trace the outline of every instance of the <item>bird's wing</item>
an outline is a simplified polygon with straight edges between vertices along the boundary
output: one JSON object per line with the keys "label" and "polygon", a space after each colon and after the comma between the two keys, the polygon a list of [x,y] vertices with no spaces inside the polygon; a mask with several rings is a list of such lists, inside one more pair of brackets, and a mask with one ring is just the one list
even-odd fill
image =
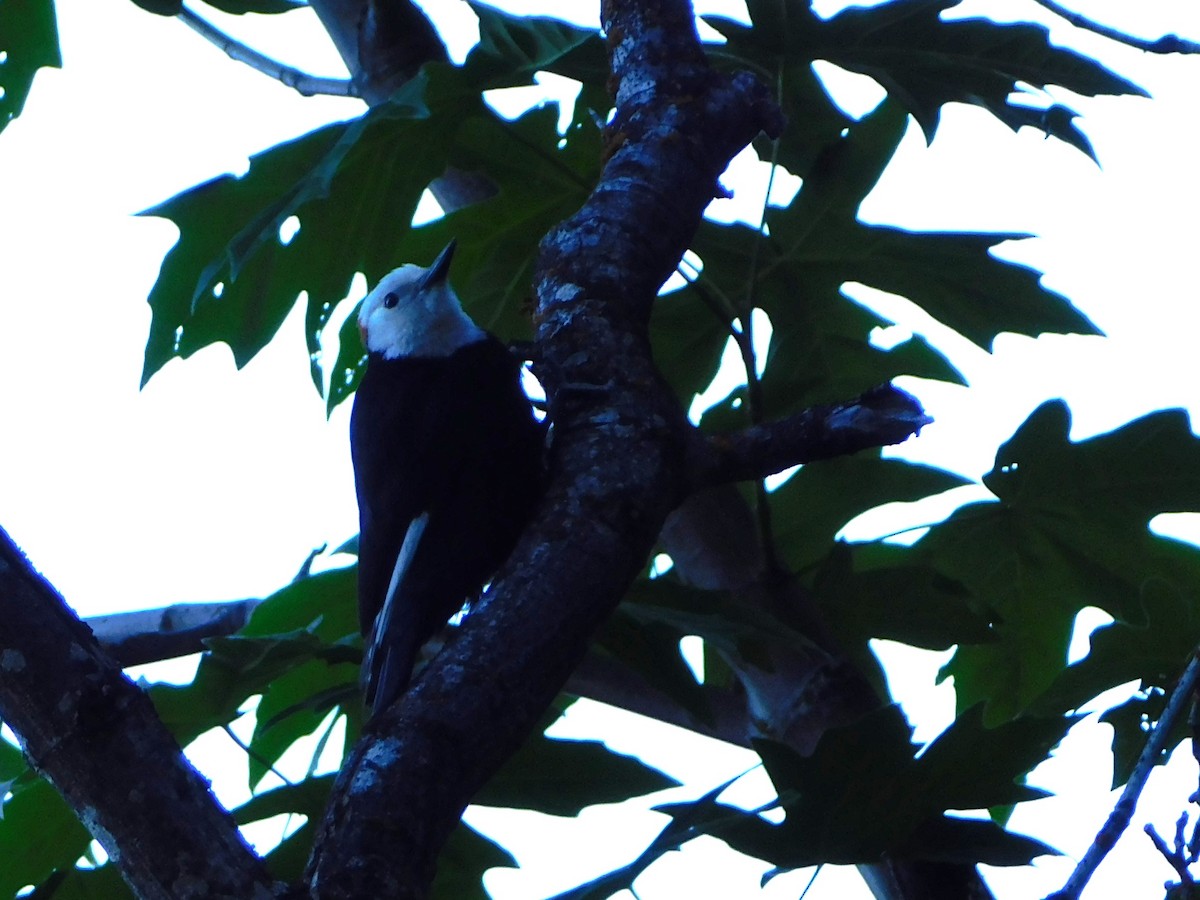
{"label": "bird's wing", "polygon": [[359,615],[362,634],[369,634],[386,596],[399,553],[413,520],[431,508],[435,472],[429,470],[436,462],[429,450],[439,413],[429,405],[429,379],[420,367],[387,364],[369,369],[358,390],[351,418],[351,448],[360,521],[359,558]]}
{"label": "bird's wing", "polygon": [[[360,385],[351,424],[360,512],[359,611],[370,654],[362,669],[367,700],[376,711],[385,707],[406,687],[419,647],[474,595],[509,553],[540,492],[542,427],[535,422],[519,383],[519,365],[494,338],[459,350],[454,365],[412,362],[377,367]],[[369,419],[360,415],[360,410],[376,410]]]}
{"label": "bird's wing", "polygon": [[428,363],[394,362],[377,366],[374,362],[359,387],[351,420],[351,443],[360,520],[358,595],[360,627],[368,642],[361,675],[368,703],[382,709],[408,682],[416,652],[431,632],[423,611],[429,605],[422,584],[412,585],[410,574],[433,509],[444,484],[453,483],[456,451],[447,433],[454,410],[438,399],[446,395],[440,367]]}

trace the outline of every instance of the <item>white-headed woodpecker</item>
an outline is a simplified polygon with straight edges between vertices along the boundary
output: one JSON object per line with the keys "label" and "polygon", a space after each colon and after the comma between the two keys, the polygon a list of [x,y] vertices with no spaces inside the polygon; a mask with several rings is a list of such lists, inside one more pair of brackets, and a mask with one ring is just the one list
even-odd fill
{"label": "white-headed woodpecker", "polygon": [[465,313],[447,279],[455,245],[452,241],[428,268],[407,264],[385,276],[363,301],[357,318],[369,359],[354,402],[349,432],[360,516],[358,608],[366,645],[362,674],[366,701],[374,715],[387,706],[407,687],[419,648],[477,595],[512,550],[542,492],[544,432],[521,385],[521,364],[500,341],[476,325]]}

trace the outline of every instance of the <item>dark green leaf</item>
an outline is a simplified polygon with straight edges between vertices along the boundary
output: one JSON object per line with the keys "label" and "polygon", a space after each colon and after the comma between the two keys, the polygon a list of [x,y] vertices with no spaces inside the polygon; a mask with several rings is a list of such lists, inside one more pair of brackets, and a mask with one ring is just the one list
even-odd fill
{"label": "dark green leaf", "polygon": [[514,868],[517,864],[513,856],[490,839],[476,831],[464,822],[460,822],[458,826],[451,834],[438,859],[437,871],[431,891],[431,896],[436,900],[486,900],[491,896],[483,887],[482,877],[490,869],[499,867]]}
{"label": "dark green leaf", "polygon": [[996,116],[1015,132],[1025,126],[1032,126],[1052,137],[1056,137],[1079,150],[1091,159],[1096,160],[1095,152],[1089,139],[1074,123],[1079,116],[1072,110],[1064,106],[1056,104],[1046,108],[1029,107],[1010,105],[1004,109],[995,111]]}
{"label": "dark green leaf", "polygon": [[710,722],[712,717],[703,687],[697,681],[681,655],[679,647],[680,633],[676,629],[661,622],[643,623],[628,615],[619,607],[603,626],[597,635],[590,652],[604,655],[635,672],[645,680],[648,685],[673,701],[701,722]]}
{"label": "dark green leaf", "polygon": [[[1124,622],[1143,623],[1156,602],[1180,607],[1184,612],[1156,614],[1155,622],[1171,621],[1172,626],[1157,625],[1140,644],[1150,648],[1160,634],[1177,665],[1182,647],[1191,645],[1199,599],[1195,591],[1200,564],[1194,551],[1148,533],[1148,522],[1157,513],[1200,509],[1200,447],[1181,412],[1154,413],[1110,433],[1072,444],[1069,438],[1069,414],[1064,404],[1053,402],[1038,408],[1012,439],[999,449],[994,469],[983,480],[1000,502],[975,504],[960,509],[915,545],[916,558],[963,584],[997,613],[996,643],[961,648],[945,672],[954,676],[961,709],[986,699],[989,722],[1011,717],[1039,699],[1062,673],[1075,615],[1085,606],[1098,606]],[[1087,700],[1086,690],[1122,683],[1130,669],[1116,654],[1103,654],[1058,685],[1040,708],[1071,708]]]}
{"label": "dark green leaf", "polygon": [[254,672],[257,677],[252,678],[206,655],[202,658],[195,677],[190,684],[177,686],[163,683],[153,685],[147,689],[159,715],[181,745],[185,745],[210,729],[224,726],[236,718],[240,709],[251,696],[264,690],[276,672]]}
{"label": "dark green leaf", "polygon": [[254,611],[241,633],[242,637],[267,637],[311,629],[312,633],[330,643],[358,633],[357,610],[357,571],[355,566],[320,573],[290,584],[264,600]]}
{"label": "dark green leaf", "polygon": [[34,76],[40,67],[60,68],[61,61],[53,0],[4,0],[0,5],[0,83],[0,132],[21,113],[29,93]]}
{"label": "dark green leaf", "polygon": [[731,333],[730,327],[701,302],[697,290],[672,292],[655,301],[650,327],[651,341],[655,363],[671,385],[676,395],[685,406],[690,404],[693,396],[706,390],[716,376],[724,350]]}
{"label": "dark green leaf", "polygon": [[334,779],[333,775],[311,777],[294,784],[288,784],[256,795],[232,812],[239,826],[281,815],[303,816],[307,821],[269,852],[265,859],[273,875],[281,880],[294,881],[302,876],[311,851],[312,840],[325,809]]}
{"label": "dark green leaf", "polygon": [[297,783],[284,785],[252,796],[248,801],[232,810],[235,821],[241,826],[283,814],[296,814],[306,816],[311,823],[319,821],[324,812],[327,801],[335,776],[331,774],[307,779]]}
{"label": "dark green leaf", "polygon": [[177,16],[182,10],[182,0],[132,0],[137,6],[151,13],[166,17]]}
{"label": "dark green leaf", "polygon": [[554,18],[512,15],[485,4],[470,1],[469,5],[479,18],[480,41],[469,54],[464,67],[467,75],[476,83],[489,88],[504,87],[532,83],[535,73],[545,70],[581,81],[602,82],[608,75],[607,59],[603,43],[595,30],[580,28]]}
{"label": "dark green leaf", "polygon": [[845,48],[843,52],[830,54],[830,61],[875,78],[907,106],[921,124],[928,140],[932,140],[942,105],[954,101],[972,103],[999,115],[1009,104],[1009,96],[1029,85],[1039,88],[1054,84],[1086,96],[1126,94],[1146,96],[1142,89],[1089,58],[1051,44],[1045,26],[1023,23],[1001,25],[984,18],[945,20],[939,15],[958,0],[898,0],[872,9],[848,9],[829,21],[827,39],[831,45]]}
{"label": "dark green leaf", "polygon": [[[302,290],[308,294],[307,337],[314,383],[324,390],[319,351],[323,330],[358,270],[372,283],[402,261],[429,261],[452,235],[460,242],[451,278],[475,321],[507,340],[529,334],[528,318],[524,311],[536,243],[550,226],[578,208],[590,189],[599,157],[599,131],[593,123],[580,122],[560,136],[554,109],[539,109],[508,123],[487,109],[459,70],[430,64],[391,101],[350,124],[332,126],[253,158],[249,174],[240,179],[224,178],[191,190],[150,212],[170,218],[181,228],[181,240],[168,256],[150,300],[154,313],[146,360],[146,379],[173,356],[186,356],[216,341],[228,343],[241,366],[271,338]],[[410,224],[423,189],[448,166],[486,174],[499,189],[490,199],[416,230]],[[328,394],[330,408],[353,390],[363,358],[352,317],[346,323]],[[284,245],[278,231],[291,215],[297,218],[300,230]]]}
{"label": "dark green leaf", "polygon": [[824,148],[785,216],[775,213],[777,218],[785,219],[793,225],[792,234],[802,240],[809,240],[809,232],[818,233],[831,226],[854,222],[859,206],[876,185],[894,156],[907,129],[908,115],[899,103],[887,99],[873,111],[848,127],[838,139]]}
{"label": "dark green leaf", "polygon": [[826,554],[838,531],[859,514],[890,502],[911,502],[966,484],[967,480],[946,471],[891,458],[882,459],[877,451],[805,465],[770,496],[774,533],[784,561],[795,571],[815,563]]}
{"label": "dark green leaf", "polygon": [[[36,900],[44,897],[48,900],[133,900],[134,895],[119,873],[117,865],[110,863],[94,869],[74,868],[67,870],[61,870],[52,877],[55,881],[52,891],[47,891],[43,894],[40,890],[29,896]],[[49,879],[41,885],[41,889],[47,888],[50,883]]]}
{"label": "dark green leaf", "polygon": [[531,737],[523,746],[485,786],[472,801],[479,805],[536,810],[550,815],[575,816],[586,806],[619,802],[638,796],[677,786],[678,782],[632,757],[613,752],[597,741],[555,740],[538,733]]}
{"label": "dark green leaf", "polygon": [[[1102,333],[1063,296],[1040,285],[1040,274],[1031,268],[997,259],[992,250],[1004,241],[1026,238],[1024,234],[921,233],[877,226],[861,228],[855,236],[846,235],[854,243],[845,249],[844,265],[853,271],[845,278],[908,298],[930,314],[979,346],[990,350],[997,334],[1005,332],[1035,336],[1043,333],[1096,334]],[[835,259],[824,262],[838,264],[833,234],[825,234],[821,245],[806,248],[805,253],[832,252]]]}
{"label": "dark green leaf", "polygon": [[807,652],[814,649],[813,642],[798,631],[765,610],[746,602],[735,593],[720,591],[707,591],[684,584],[669,576],[635,582],[616,613],[633,620],[641,629],[657,623],[668,626],[674,631],[676,639],[691,635],[702,637],[708,645],[728,653],[745,652],[744,645],[748,643],[772,643],[785,646],[796,652]]}
{"label": "dark green leaf", "polygon": [[1160,512],[1200,511],[1200,443],[1191,430],[1188,414],[1181,409],[1151,413],[1106,434],[1073,444],[1069,441],[1070,413],[1065,403],[1056,400],[1039,406],[1013,437],[998,449],[995,467],[984,478],[985,485],[1004,503],[1054,512],[1071,511],[1097,517],[1106,525],[1134,523],[1143,525]]}
{"label": "dark green leaf", "polygon": [[331,666],[322,661],[312,660],[289,670],[273,680],[264,692],[256,713],[256,726],[250,742],[249,779],[252,788],[297,740],[313,733],[327,716],[332,706],[331,697],[340,696],[348,705],[359,703],[358,662]]}
{"label": "dark green leaf", "polygon": [[1108,689],[1133,681],[1168,689],[1175,683],[1200,641],[1200,599],[1191,587],[1200,583],[1200,556],[1193,546],[1153,540],[1162,549],[1173,551],[1168,555],[1150,554],[1159,557],[1150,564],[1158,573],[1141,586],[1141,615],[1133,622],[1116,622],[1098,629],[1092,634],[1090,651],[1085,658],[1064,671],[1034,707],[1037,711],[1054,712],[1075,709]]}
{"label": "dark green leaf", "polygon": [[949,816],[932,819],[918,827],[906,845],[897,851],[897,857],[913,857],[931,862],[964,865],[984,864],[995,866],[1027,866],[1036,857],[1046,855],[1060,855],[1057,850],[1033,838],[1008,832],[992,821],[965,819]]}
{"label": "dark green leaf", "polygon": [[[813,173],[788,209],[769,211],[771,262],[764,264],[756,294],[777,329],[798,335],[812,332],[814,302],[831,303],[848,280],[905,297],[954,330],[983,347],[989,347],[998,333],[1097,333],[1095,327],[1061,296],[1042,287],[1035,270],[996,259],[990,252],[999,243],[1025,236],[1016,234],[919,233],[858,222],[857,208],[881,175],[902,137],[904,117],[895,103],[885,102],[823,153]],[[772,353],[796,362],[813,358],[812,351],[801,355],[802,347],[778,347]]]}
{"label": "dark green leaf", "polygon": [[92,838],[57,791],[42,779],[12,786],[14,795],[5,805],[3,818],[0,822],[0,877],[0,896],[13,897],[22,888],[30,884],[40,884],[55,871],[70,871],[85,851]]}
{"label": "dark green leaf", "polygon": [[[342,142],[352,133],[347,125],[332,125],[252,157],[249,172],[240,178],[223,176],[196,187],[144,213],[170,219],[180,230],[180,240],[166,256],[149,300],[153,313],[142,378],[143,386],[153,374],[175,356],[183,358],[219,340],[230,345],[238,365],[244,365],[271,338],[295,302],[302,284],[293,284],[292,266],[283,264],[261,265],[270,256],[295,257],[289,246],[270,247],[266,239],[277,238],[281,224],[296,211],[315,170],[335,168],[343,153]],[[258,261],[246,255],[261,250]]]}
{"label": "dark green leaf", "polygon": [[[1127,781],[1135,767],[1152,733],[1152,728],[1158,721],[1166,705],[1166,694],[1160,690],[1148,693],[1142,692],[1101,715],[1100,721],[1113,727],[1113,774],[1112,785],[1115,790]],[[1178,734],[1175,740],[1171,740],[1155,764],[1164,764],[1177,742],[1187,736],[1185,723],[1176,723]]]}
{"label": "dark green leaf", "polygon": [[938,804],[944,809],[978,809],[1013,804],[1045,796],[1044,792],[1017,782],[1046,758],[1053,747],[1060,742],[1077,718],[1061,717],[1041,719],[1024,717],[994,728],[984,726],[982,705],[977,705],[960,714],[950,727],[928,746],[917,762],[917,768],[936,794]]}
{"label": "dark green leaf", "polygon": [[[326,401],[327,412],[331,412],[339,404],[354,394],[364,373],[367,362],[367,353],[362,341],[357,321],[358,306],[345,321],[338,332],[339,352],[333,368],[327,392]],[[357,553],[357,538],[353,552]]]}
{"label": "dark green leaf", "polygon": [[991,831],[968,840],[963,835],[940,849],[923,836],[971,827],[944,816],[944,810],[1034,799],[1041,793],[1017,783],[1017,779],[1040,761],[1070,726],[1068,719],[1025,720],[995,729],[984,729],[979,710],[962,716],[917,759],[907,726],[896,707],[886,707],[851,724],[826,731],[811,756],[803,756],[787,746],[767,741],[755,741],[787,816],[779,826],[734,820],[732,829],[705,830],[730,842],[735,848],[789,869],[824,862],[865,862],[886,854],[904,855],[969,862],[984,859],[958,856],[969,848],[992,859],[1009,859],[1001,848],[1015,848]]}
{"label": "dark green leaf", "polygon": [[455,259],[462,259],[465,276],[454,281],[467,310],[478,323],[507,340],[530,335],[529,314],[533,263],[538,243],[547,230],[577,210],[588,197],[598,172],[601,142],[599,127],[587,117],[579,118],[560,136],[556,107],[535,108],[511,123],[490,115],[466,119],[450,158],[451,164],[463,170],[485,172],[498,185],[498,193],[487,201],[459,211],[439,223],[438,239],[456,237],[460,243]]}
{"label": "dark green leaf", "polygon": [[[989,618],[962,584],[944,576],[931,566],[906,565],[906,553],[892,554],[893,545],[850,546],[838,544],[814,575],[813,596],[840,645],[851,652],[853,647],[864,647],[871,638],[883,638],[929,649],[944,650],[956,644],[984,643],[994,639]],[[888,559],[900,557],[899,565],[871,558],[881,555]]]}
{"label": "dark green leaf", "polygon": [[[884,103],[821,153],[801,191],[787,209],[768,209],[769,239],[746,227],[703,223],[692,245],[705,264],[699,283],[680,292],[680,303],[691,293],[706,290],[728,299],[735,309],[756,306],[767,312],[774,330],[762,385],[764,418],[775,418],[820,401],[843,400],[900,374],[958,381],[961,377],[917,337],[885,353],[867,343],[871,330],[889,323],[844,299],[843,286],[850,281],[904,296],[969,339],[987,348],[1002,331],[1033,335],[1047,332],[1096,333],[1095,327],[1059,295],[1043,288],[1035,271],[994,258],[992,248],[1017,234],[917,233],[859,222],[857,208],[882,173],[903,134],[904,116],[895,103]],[[705,417],[705,428],[729,425],[727,403]],[[716,332],[707,335],[709,353],[715,352]]]}
{"label": "dark green leaf", "polygon": [[[887,351],[869,345],[872,329],[892,324],[847,299],[840,289],[843,282],[854,278],[851,265],[831,267],[822,261],[781,257],[773,237],[768,244],[773,261],[760,265],[751,302],[768,312],[773,328],[766,372],[762,380],[764,399],[763,418],[770,420],[820,402],[843,401],[902,374],[961,383],[962,377],[922,339],[915,337]],[[739,300],[746,298],[754,242],[763,239],[749,227],[702,222],[692,246],[705,261],[704,279],[711,278],[722,293]],[[746,399],[738,392],[703,416],[705,430],[722,431],[746,425],[745,412],[730,409],[731,401]],[[715,352],[716,331],[709,331],[709,353]],[[673,303],[685,303],[683,295],[699,288],[686,288]],[[669,369],[667,379],[682,382],[678,373]]]}
{"label": "dark green leaf", "polygon": [[[249,361],[274,334],[302,291],[306,291],[319,329],[346,294],[355,271],[362,271],[372,283],[394,266],[399,239],[407,233],[421,192],[446,164],[446,147],[464,107],[481,108],[478,95],[463,95],[446,69],[430,66],[392,99],[354,122],[329,126],[253,157],[249,172],[241,178],[224,176],[174,198],[146,213],[170,218],[181,230],[180,240],[168,255],[150,297],[153,315],[142,383],[171,358],[188,356],[211,343],[229,343],[239,367]],[[284,245],[279,230],[291,215],[299,219],[299,231]],[[426,105],[429,98],[439,112]]]}
{"label": "dark green leaf", "polygon": [[206,4],[227,13],[239,15],[247,13],[268,14],[278,14],[301,8],[307,5],[299,0],[203,0]]}
{"label": "dark green leaf", "polygon": [[578,887],[555,896],[552,900],[604,900],[624,890],[631,889],[634,880],[659,858],[700,834],[696,826],[706,818],[714,807],[722,810],[730,809],[715,803],[717,797],[738,780],[739,776],[716,787],[697,800],[689,803],[656,807],[656,811],[668,812],[672,817],[671,821],[639,856],[630,863]]}
{"label": "dark green leaf", "polygon": [[888,849],[898,846],[920,822],[938,809],[935,796],[920,797],[915,777],[911,732],[897,707],[885,707],[850,725],[827,730],[812,755],[805,758],[787,746],[768,741],[755,741],[755,746],[788,814],[783,825],[758,836],[771,835],[769,842],[751,854],[791,869],[816,862],[849,863],[875,858]]}
{"label": "dark green leaf", "polygon": [[243,704],[253,695],[264,693],[275,678],[312,659],[331,664],[329,679],[341,682],[347,679],[343,664],[356,664],[362,652],[358,649],[355,603],[356,570],[350,568],[321,573],[293,583],[260,603],[238,637],[210,641],[213,651],[204,655],[192,684],[181,686],[158,684],[149,689],[158,711],[182,745],[206,731],[234,720]]}
{"label": "dark green leaf", "polygon": [[213,659],[240,673],[266,673],[287,671],[301,662],[316,658],[331,664],[348,663],[358,664],[361,655],[356,648],[338,644],[329,645],[307,630],[296,633],[265,638],[235,636],[209,639],[208,646]]}
{"label": "dark green leaf", "polygon": [[813,166],[826,149],[840,140],[843,130],[854,122],[835,105],[812,68],[813,57],[792,48],[790,36],[796,29],[812,28],[813,16],[804,3],[751,3],[751,14],[756,24],[753,28],[718,17],[705,17],[705,21],[717,29],[728,41],[723,45],[710,45],[705,49],[716,65],[726,70],[751,70],[766,84],[776,88],[776,97],[786,121],[783,133],[773,142],[761,136],[754,144],[761,159],[774,159],[789,171],[806,179],[810,176]]}
{"label": "dark green leaf", "polygon": [[1086,56],[1050,44],[1046,27],[1027,23],[1001,24],[985,18],[945,19],[940,16],[958,0],[897,0],[868,7],[851,7],[824,21],[805,4],[780,5],[769,0],[754,0],[748,6],[754,29],[719,20],[708,19],[729,41],[723,52],[766,74],[789,74],[819,58],[875,79],[918,120],[929,141],[934,137],[943,105],[952,102],[968,103],[985,109],[1013,128],[1030,124],[1087,152],[1086,140],[1061,122],[1074,114],[1069,109],[1039,117],[1023,114],[1018,99],[1052,83],[1089,97],[1104,94],[1146,95],[1142,89]]}
{"label": "dark green leaf", "polygon": [[302,878],[311,854],[313,837],[320,818],[310,819],[285,838],[267,853],[264,859],[271,874],[277,879],[287,882],[297,882]]}
{"label": "dark green leaf", "polygon": [[23,775],[29,771],[22,752],[6,740],[0,736],[0,780],[8,781]]}

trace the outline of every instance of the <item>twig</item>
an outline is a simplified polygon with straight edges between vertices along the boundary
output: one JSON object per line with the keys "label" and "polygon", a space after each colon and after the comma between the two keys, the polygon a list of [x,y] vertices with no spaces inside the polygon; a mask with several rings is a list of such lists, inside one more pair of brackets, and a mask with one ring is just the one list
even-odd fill
{"label": "twig", "polygon": [[187,8],[182,6],[177,18],[237,62],[241,62],[295,90],[304,96],[325,95],[348,97],[359,97],[358,89],[351,80],[317,77],[279,62],[251,48],[222,31]]}
{"label": "twig", "polygon": [[322,545],[312,550],[308,555],[292,581],[293,585],[294,584],[307,579],[311,576],[311,567],[316,558],[322,554],[328,547],[328,543],[323,543]]}
{"label": "twig", "polygon": [[1130,823],[1138,800],[1152,770],[1161,755],[1176,722],[1195,691],[1200,677],[1200,659],[1194,651],[1186,670],[1176,685],[1160,718],[1149,738],[1125,787],[1112,812],[1062,890],[1049,896],[1045,900],[1076,900],[1099,865],[1115,845]]}
{"label": "twig", "polygon": [[222,723],[221,728],[231,741],[249,757],[264,767],[271,773],[275,775],[286,785],[295,787],[295,782],[289,779],[268,760],[256,751],[236,734],[228,723]]}
{"label": "twig", "polygon": [[1186,810],[1177,822],[1174,849],[1169,848],[1165,841],[1157,832],[1153,825],[1148,822],[1144,827],[1144,831],[1160,853],[1174,870],[1180,879],[1179,887],[1193,888],[1195,883],[1189,871],[1189,865],[1195,862],[1188,848],[1188,842],[1184,836],[1188,818]]}
{"label": "twig", "polygon": [[1166,35],[1154,40],[1148,40],[1135,37],[1115,28],[1104,25],[1066,8],[1053,0],[1035,0],[1038,4],[1062,18],[1072,25],[1134,48],[1152,53],[1163,54],[1177,53],[1184,54],[1193,54],[1200,53],[1200,44],[1180,37],[1174,34]]}

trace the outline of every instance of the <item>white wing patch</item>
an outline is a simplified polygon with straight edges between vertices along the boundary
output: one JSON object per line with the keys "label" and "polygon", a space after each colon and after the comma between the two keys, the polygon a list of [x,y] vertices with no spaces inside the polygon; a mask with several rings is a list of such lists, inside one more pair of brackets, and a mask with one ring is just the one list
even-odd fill
{"label": "white wing patch", "polygon": [[395,659],[395,639],[393,619],[397,611],[397,604],[403,602],[399,597],[405,576],[412,563],[421,539],[429,521],[429,512],[415,518],[410,524],[397,557],[384,602],[372,626],[362,668],[365,690],[375,714],[390,701],[394,692],[391,686],[398,678],[407,678],[407,669],[401,674],[401,668],[412,665],[412,659],[401,661]]}
{"label": "white wing patch", "polygon": [[377,619],[385,624],[390,617],[390,613],[399,587],[413,559],[422,536],[429,521],[429,513],[425,512],[413,519],[408,528],[396,561],[382,608]]}

